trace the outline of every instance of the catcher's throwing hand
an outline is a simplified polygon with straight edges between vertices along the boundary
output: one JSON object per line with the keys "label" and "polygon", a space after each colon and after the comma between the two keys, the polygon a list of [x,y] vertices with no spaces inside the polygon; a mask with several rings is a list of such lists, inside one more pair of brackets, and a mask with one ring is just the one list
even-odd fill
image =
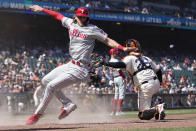
{"label": "catcher's throwing hand", "polygon": [[29,7],[32,11],[36,12],[40,12],[44,9],[40,6],[38,5],[34,5]]}
{"label": "catcher's throwing hand", "polygon": [[131,47],[126,47],[122,50],[126,52],[129,51],[137,51],[138,49],[134,47],[135,48]]}

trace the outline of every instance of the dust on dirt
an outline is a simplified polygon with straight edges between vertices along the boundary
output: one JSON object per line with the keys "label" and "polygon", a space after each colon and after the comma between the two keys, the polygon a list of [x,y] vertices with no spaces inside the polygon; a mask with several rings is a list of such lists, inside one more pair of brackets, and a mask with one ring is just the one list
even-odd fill
{"label": "dust on dirt", "polygon": [[[194,127],[196,122],[196,114],[185,114],[183,115],[175,115],[167,116],[165,120],[159,121],[161,120],[155,121],[157,120],[150,120],[148,121],[144,120],[140,120],[136,118],[111,118],[110,121],[100,122],[93,121],[88,123],[89,122],[82,122],[74,123],[70,122],[63,123],[66,121],[62,121],[62,123],[58,123],[42,124],[40,123],[35,125],[29,126],[2,126],[1,125],[0,130],[6,131],[7,130],[39,130],[43,131],[47,130],[54,131],[68,130],[72,131],[78,131],[83,130],[81,131],[96,130],[109,130],[124,129],[128,129],[147,128],[157,128],[184,127]],[[80,118],[81,117],[77,118],[80,119]],[[96,119],[96,118],[97,117],[93,118]]]}

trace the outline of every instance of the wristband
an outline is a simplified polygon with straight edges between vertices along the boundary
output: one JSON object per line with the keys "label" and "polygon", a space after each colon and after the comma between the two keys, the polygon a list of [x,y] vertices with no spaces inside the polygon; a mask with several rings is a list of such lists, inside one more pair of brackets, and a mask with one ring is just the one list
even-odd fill
{"label": "wristband", "polygon": [[44,9],[43,7],[42,12],[48,12],[48,11],[45,7]]}
{"label": "wristband", "polygon": [[118,45],[118,49],[121,50],[123,50],[125,47],[121,45]]}

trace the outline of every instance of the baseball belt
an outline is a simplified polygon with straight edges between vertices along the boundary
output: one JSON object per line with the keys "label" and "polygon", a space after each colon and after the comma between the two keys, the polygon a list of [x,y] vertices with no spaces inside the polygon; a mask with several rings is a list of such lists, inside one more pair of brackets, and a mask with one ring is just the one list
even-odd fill
{"label": "baseball belt", "polygon": [[[71,60],[72,63],[81,67],[83,67],[84,66],[86,62],[82,63],[84,62],[80,61]],[[90,67],[90,64],[88,64],[88,67]]]}
{"label": "baseball belt", "polygon": [[[148,83],[148,81],[144,81],[144,82],[141,83],[144,84]],[[156,75],[154,78],[153,76],[153,80],[156,80],[157,79]]]}

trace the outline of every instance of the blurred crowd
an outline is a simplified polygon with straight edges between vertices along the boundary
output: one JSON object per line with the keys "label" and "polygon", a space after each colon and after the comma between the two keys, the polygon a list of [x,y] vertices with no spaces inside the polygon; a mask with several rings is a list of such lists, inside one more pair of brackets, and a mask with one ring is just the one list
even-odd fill
{"label": "blurred crowd", "polygon": [[[18,52],[14,55],[9,52],[11,51],[1,51],[0,56],[0,92],[5,93],[14,93],[29,92],[33,92],[36,87],[40,84],[40,79],[46,74],[53,68],[56,66],[59,66],[63,63],[59,60],[58,62],[50,58],[46,60],[46,56],[47,57],[45,53],[47,53],[48,57],[52,56],[54,53],[52,50],[49,50],[44,53],[39,54],[40,49],[38,48],[36,49],[35,49],[30,52],[26,51],[22,51]],[[55,54],[58,54],[60,50],[57,49],[55,53]],[[47,66],[47,64],[49,65],[51,66]]]}
{"label": "blurred crowd", "polygon": [[196,2],[193,0],[188,0],[188,2],[183,1],[169,0],[129,0],[125,1],[121,0],[76,0],[72,1],[66,0],[35,0],[33,1],[38,1],[45,2],[62,4],[72,6],[84,6],[88,8],[94,9],[107,10],[121,11],[129,13],[149,14],[161,15],[172,16],[180,18],[181,17],[189,19],[194,19],[196,15]]}
{"label": "blurred crowd", "polygon": [[[70,60],[70,56],[64,51],[56,47],[53,49],[43,51],[41,47],[34,49],[29,50],[25,50],[25,48],[21,47],[21,50],[13,54],[9,51],[0,51],[0,93],[14,93],[29,92],[33,92],[40,83],[41,78],[54,68],[68,62]],[[167,57],[158,57],[153,59],[160,65],[163,71],[163,83],[160,88],[160,93],[168,94],[183,93],[183,94],[190,93],[196,93],[196,85],[195,87],[196,79],[196,60],[192,58],[183,57],[179,60]],[[72,86],[67,88],[66,93],[76,93],[99,94],[114,94],[114,83],[110,71],[108,67],[101,66],[96,68],[92,67],[90,70],[90,79],[79,84],[73,84]],[[130,94],[133,93],[137,93],[137,89],[133,86],[128,73],[125,72],[126,77],[125,81],[127,86],[126,89],[126,93]],[[110,56],[105,55],[106,60],[109,60]],[[98,54],[92,54],[95,55],[100,55]]]}
{"label": "blurred crowd", "polygon": [[187,58],[186,58],[180,63],[177,62],[173,60],[166,58],[164,60],[163,59],[159,65],[161,66],[164,73],[163,76],[163,83],[160,92],[167,94],[174,94],[179,93],[183,94],[190,93],[195,93],[196,91],[195,80],[196,82],[196,60],[191,60]]}

